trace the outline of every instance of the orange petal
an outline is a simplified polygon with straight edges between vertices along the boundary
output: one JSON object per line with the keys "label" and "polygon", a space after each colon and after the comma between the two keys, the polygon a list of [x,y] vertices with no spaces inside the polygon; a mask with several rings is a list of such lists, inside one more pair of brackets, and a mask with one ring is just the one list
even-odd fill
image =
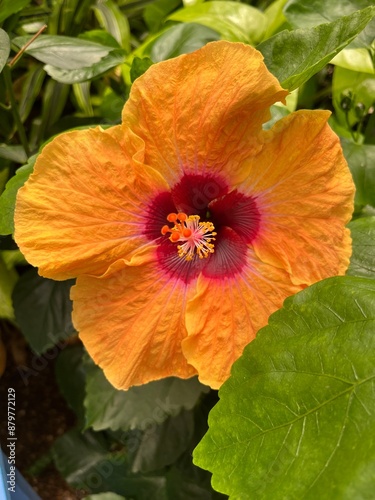
{"label": "orange petal", "polygon": [[225,280],[211,279],[201,276],[198,281],[196,296],[188,302],[186,316],[186,325],[188,332],[188,336],[183,342],[183,352],[189,363],[197,369],[201,382],[217,389],[229,377],[232,364],[241,355],[244,348],[250,341],[254,339],[259,329],[266,325],[270,314],[280,308],[285,298],[302,289],[292,284],[286,272],[263,263],[256,256],[249,248],[246,266],[240,273],[233,277]]}
{"label": "orange petal", "polygon": [[157,270],[154,262],[133,266],[136,256],[129,262],[119,261],[113,264],[106,274],[100,277],[80,276],[72,290],[72,298],[74,302],[73,321],[87,350],[96,363],[102,368],[109,381],[119,389],[127,389],[131,386],[138,385],[169,376],[188,378],[196,375],[196,370],[188,364],[181,351],[181,341],[186,336],[185,321],[185,305],[188,298],[186,286],[181,282],[168,279],[165,274]]}
{"label": "orange petal", "polygon": [[15,238],[22,252],[31,264],[38,267],[41,275],[55,279],[66,279],[85,273],[99,275],[105,272],[111,263],[127,255],[146,242],[145,237],[142,233],[144,226],[144,209],[148,201],[160,191],[165,191],[168,187],[159,174],[140,163],[130,156],[142,158],[142,141],[135,137],[131,147],[126,151],[119,142],[120,126],[104,131],[99,128],[65,133],[57,137],[43,149],[37,160],[34,172],[18,194],[15,215]]}
{"label": "orange petal", "polygon": [[208,44],[198,51],[156,64],[134,83],[130,96],[123,111],[124,134],[127,126],[145,142],[145,163],[158,170],[172,184],[177,181],[182,172],[203,174],[208,173],[220,173],[234,180],[243,173],[239,167],[242,160],[259,147],[254,137],[261,130],[261,124],[269,119],[269,106],[275,102],[283,99],[287,93],[265,66],[262,54],[249,45],[220,41]]}
{"label": "orange petal", "polygon": [[263,136],[264,145],[262,150],[242,167],[251,173],[239,188],[257,198],[257,205],[261,215],[260,230],[253,243],[256,254],[262,261],[284,269],[289,273],[294,283],[307,285],[330,276],[344,273],[348,266],[351,253],[351,239],[345,226],[350,220],[353,210],[354,185],[337,136],[332,131],[327,123],[330,112],[320,111],[300,111],[290,115],[279,122]]}

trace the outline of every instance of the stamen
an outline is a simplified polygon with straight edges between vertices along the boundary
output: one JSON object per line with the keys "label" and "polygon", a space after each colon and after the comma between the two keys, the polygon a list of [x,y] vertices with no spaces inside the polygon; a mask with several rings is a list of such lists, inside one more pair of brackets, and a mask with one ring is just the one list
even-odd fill
{"label": "stamen", "polygon": [[201,259],[206,258],[212,253],[214,253],[214,244],[210,242],[215,241],[216,232],[214,226],[211,222],[200,222],[200,217],[197,215],[188,216],[184,213],[172,213],[167,216],[168,221],[175,224],[172,228],[165,224],[161,230],[162,235],[166,235],[167,233],[171,233],[169,237],[170,241],[174,243],[181,242],[177,247],[179,257],[183,257],[187,260],[192,260],[196,254]]}

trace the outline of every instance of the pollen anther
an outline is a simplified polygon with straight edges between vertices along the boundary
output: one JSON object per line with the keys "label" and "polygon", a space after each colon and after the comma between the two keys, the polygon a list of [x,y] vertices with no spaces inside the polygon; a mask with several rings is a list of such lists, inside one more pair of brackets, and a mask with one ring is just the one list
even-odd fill
{"label": "pollen anther", "polygon": [[211,222],[200,222],[200,217],[197,215],[188,215],[184,213],[170,213],[167,217],[168,222],[174,223],[174,227],[169,227],[168,225],[164,225],[161,230],[162,236],[170,232],[169,240],[174,243],[180,243],[177,247],[179,257],[191,260],[197,255],[199,259],[206,258],[214,252],[214,243],[216,234],[214,226]]}

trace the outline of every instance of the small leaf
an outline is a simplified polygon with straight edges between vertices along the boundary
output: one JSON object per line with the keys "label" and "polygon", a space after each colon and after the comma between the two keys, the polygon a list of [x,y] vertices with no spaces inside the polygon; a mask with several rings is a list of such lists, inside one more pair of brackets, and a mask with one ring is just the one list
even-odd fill
{"label": "small leaf", "polygon": [[354,220],[349,225],[353,242],[352,243],[353,252],[351,257],[350,264],[347,274],[354,276],[361,276],[375,279],[375,216],[371,217],[365,217]]}
{"label": "small leaf", "polygon": [[[0,27],[0,72],[2,71],[8,59],[10,51],[10,42],[8,34],[2,29]],[[1,13],[0,16],[1,18]]]}
{"label": "small leaf", "polygon": [[168,17],[168,20],[177,21],[187,23],[191,22],[201,24],[218,32],[222,35],[222,38],[231,41],[238,41],[248,43],[258,43],[262,38],[266,28],[266,19],[263,13],[259,10],[246,4],[229,1],[213,1],[201,3],[179,10]]}
{"label": "small leaf", "polygon": [[4,191],[0,197],[0,235],[6,235],[14,233],[14,211],[17,193],[19,188],[21,188],[27,180],[33,169],[36,158],[36,154],[32,157],[30,157],[27,164],[17,170],[16,175],[9,180]]}
{"label": "small leaf", "polygon": [[0,12],[0,23],[3,23],[2,22],[13,14],[18,12],[31,3],[31,0],[3,0],[1,1]]}
{"label": "small leaf", "polygon": [[330,23],[322,24],[315,27],[290,31],[283,31],[263,42],[257,47],[263,54],[267,67],[278,79],[284,88],[293,90],[301,85],[321,69],[341,50],[360,33],[375,15],[375,7],[369,7]]}
{"label": "small leaf", "polygon": [[27,160],[27,156],[24,149],[21,145],[14,145],[0,144],[0,158],[6,159],[14,162],[23,164],[28,161]]}
{"label": "small leaf", "polygon": [[184,54],[192,52],[200,48],[209,42],[220,39],[219,33],[207,27],[192,23],[184,23],[182,24],[176,25],[164,32],[154,40],[154,42],[148,45],[145,54],[149,54],[153,62],[158,62],[172,58]]}
{"label": "small leaf", "polygon": [[355,204],[360,207],[364,206],[368,204],[375,207],[375,145],[360,145],[347,141],[342,141],[343,152],[348,163],[356,187],[355,200]]}
{"label": "small leaf", "polygon": [[59,282],[43,278],[39,276],[36,269],[31,269],[20,277],[13,292],[13,303],[16,320],[19,325],[21,330],[34,352],[41,354],[54,345],[60,340],[69,338],[75,331],[71,319],[72,303],[69,296],[70,289],[75,280],[59,281]]}
{"label": "small leaf", "polygon": [[375,458],[375,449],[372,437],[375,433],[375,401],[373,389],[375,360],[375,281],[363,278],[337,277],[319,282],[286,300],[282,309],[270,316],[269,323],[245,349],[243,355],[233,366],[231,376],[219,391],[220,400],[209,416],[209,430],[194,452],[196,464],[213,472],[213,486],[219,491],[227,493],[232,499],[253,498],[259,500],[275,498],[332,499],[372,498],[373,494],[373,466]]}
{"label": "small leaf", "polygon": [[138,77],[142,75],[146,72],[148,68],[152,66],[153,62],[150,58],[146,57],[142,58],[136,57],[133,60],[130,72],[131,81],[134,82]]}
{"label": "small leaf", "polygon": [[86,410],[86,427],[91,427],[95,430],[111,429],[115,431],[120,429],[125,430],[137,428],[143,430],[151,423],[158,426],[171,415],[176,415],[182,408],[189,409],[193,408],[202,394],[208,391],[207,387],[200,384],[196,378],[185,380],[177,378],[167,378],[140,386],[133,387],[126,391],[117,390],[108,382],[100,368],[93,365],[87,370],[85,406]]}

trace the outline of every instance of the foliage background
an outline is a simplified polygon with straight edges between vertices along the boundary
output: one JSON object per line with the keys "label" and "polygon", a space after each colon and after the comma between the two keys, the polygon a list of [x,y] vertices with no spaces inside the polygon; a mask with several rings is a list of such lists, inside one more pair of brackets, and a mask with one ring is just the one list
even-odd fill
{"label": "foliage background", "polygon": [[[53,362],[58,388],[76,415],[75,427],[54,441],[28,472],[39,473],[52,461],[63,478],[82,496],[104,500],[135,499],[204,499],[225,498],[219,491],[234,498],[371,498],[375,483],[373,466],[375,455],[373,328],[375,313],[374,285],[375,183],[375,8],[370,0],[328,2],[321,0],[232,1],[168,0],[1,0],[0,5],[0,320],[2,337],[20,332],[34,353],[28,366],[18,365],[18,373],[26,387],[30,378],[38,375],[42,361]],[[236,363],[230,380],[220,390],[221,400],[210,415],[210,430],[197,449],[193,465],[192,452],[207,430],[207,415],[218,399],[217,394],[193,380],[166,379],[124,392],[114,390],[82,349],[71,321],[70,282],[56,282],[42,278],[26,263],[12,238],[15,195],[31,173],[38,152],[53,136],[71,128],[116,125],[133,81],[154,63],[195,50],[210,41],[222,39],[253,44],[263,53],[268,68],[291,93],[285,106],[273,105],[271,124],[296,109],[331,109],[330,124],[339,136],[356,185],[355,211],[352,222],[353,254],[347,277],[328,279],[289,299]],[[45,31],[15,60],[15,56],[46,23]],[[0,371],[6,366],[5,346],[0,339]],[[313,331],[316,344],[305,339]],[[247,363],[254,367],[254,374],[245,368]],[[267,342],[271,335],[280,342]],[[209,471],[214,472],[212,489]],[[275,365],[281,375],[273,376]],[[259,427],[265,436],[260,442]]]}

